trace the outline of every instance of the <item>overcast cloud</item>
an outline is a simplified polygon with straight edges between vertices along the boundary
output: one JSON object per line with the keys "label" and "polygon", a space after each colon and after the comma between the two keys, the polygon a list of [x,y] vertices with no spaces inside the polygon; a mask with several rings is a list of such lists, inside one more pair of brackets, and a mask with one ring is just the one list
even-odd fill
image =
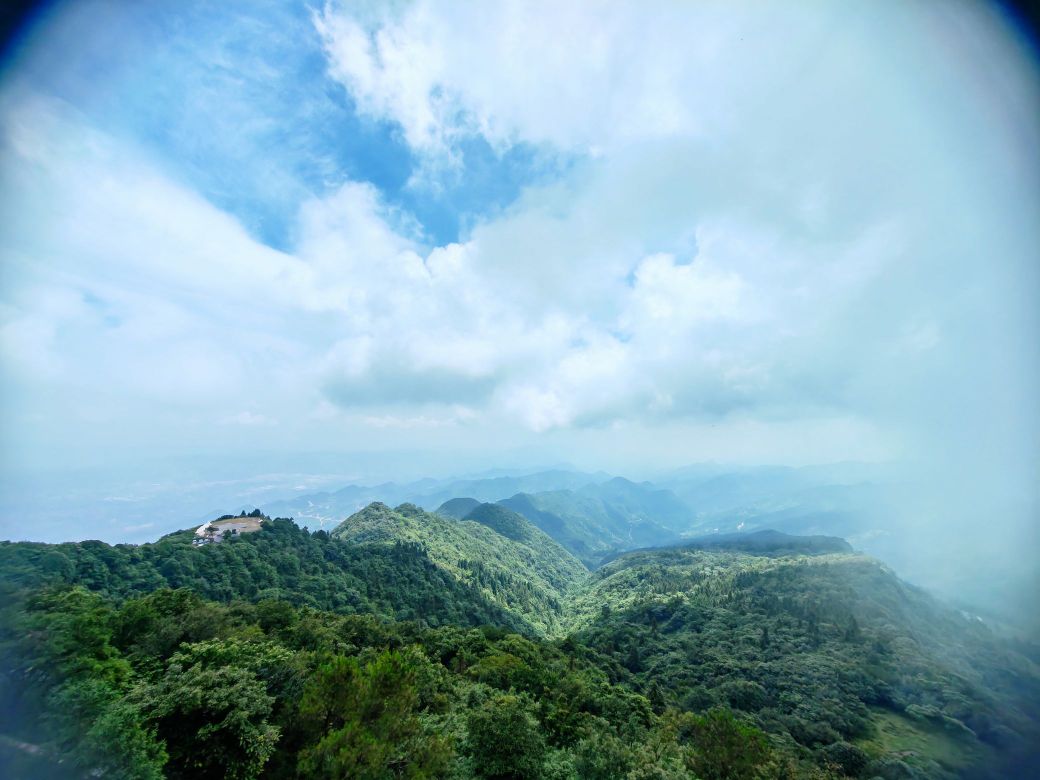
{"label": "overcast cloud", "polygon": [[[337,4],[275,12],[231,4],[214,23],[203,5],[140,11],[116,2],[68,2],[40,20],[7,65],[0,95],[0,227],[4,458],[9,467],[128,459],[208,448],[231,455],[257,448],[330,451],[396,447],[486,454],[520,448],[538,460],[620,469],[711,459],[768,462],[904,459],[930,465],[938,480],[960,485],[969,474],[987,486],[970,503],[983,503],[998,482],[1017,494],[1019,525],[1036,509],[1040,217],[1037,66],[1011,26],[986,4],[470,3]],[[178,13],[191,21],[191,36],[174,34]],[[269,47],[227,33],[244,28]]]}

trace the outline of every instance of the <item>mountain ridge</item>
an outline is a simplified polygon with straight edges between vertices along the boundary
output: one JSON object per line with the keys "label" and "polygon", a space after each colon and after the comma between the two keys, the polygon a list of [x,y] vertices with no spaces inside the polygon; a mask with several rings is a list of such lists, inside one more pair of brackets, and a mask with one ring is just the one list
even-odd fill
{"label": "mountain ridge", "polygon": [[476,510],[485,509],[481,519],[454,519],[423,510],[412,504],[402,504],[393,509],[379,502],[374,502],[340,523],[330,534],[334,538],[360,545],[390,545],[398,543],[415,543],[423,545],[432,561],[459,581],[479,587],[492,602],[515,612],[527,622],[551,634],[558,631],[562,623],[564,597],[586,573],[585,567],[550,537],[520,516],[490,504],[479,505]]}
{"label": "mountain ridge", "polygon": [[[226,665],[268,646],[299,620],[299,647],[385,647],[391,634],[400,648],[422,636],[422,657],[441,665],[469,695],[455,706],[475,708],[487,695],[530,696],[530,718],[560,749],[579,750],[575,737],[560,736],[556,718],[582,711],[586,729],[615,711],[587,698],[590,690],[608,691],[618,710],[644,724],[699,723],[698,718],[736,718],[731,737],[748,756],[766,744],[774,757],[791,777],[879,776],[928,778],[1021,776],[1040,722],[1040,667],[981,624],[898,579],[889,568],[834,538],[801,538],[772,531],[714,537],[663,548],[628,551],[591,572],[528,520],[493,503],[477,504],[477,519],[456,519],[409,505],[371,503],[331,533],[302,529],[289,520],[262,518],[259,532],[193,547],[193,530],[179,531],[147,545],[1,543],[0,575],[5,593],[33,592],[33,609],[58,610],[108,602],[120,611],[114,640],[136,660],[153,645],[208,657],[217,651],[207,642],[216,614],[229,627],[244,614],[259,624],[228,645]],[[170,635],[151,627],[186,609],[198,616]],[[0,651],[7,653],[42,635],[39,629],[2,636]],[[553,675],[543,678],[534,671],[546,653],[560,660]],[[568,668],[598,675],[594,684],[566,678]],[[487,657],[465,649],[500,640],[502,644]],[[462,634],[462,626],[501,626]],[[388,623],[365,622],[365,615],[378,615]],[[162,657],[141,671],[164,668]],[[207,606],[194,591],[224,607]],[[176,662],[164,674],[178,680]],[[256,646],[258,629],[270,637]],[[717,763],[699,764],[701,776]],[[172,723],[161,731],[173,740]]]}

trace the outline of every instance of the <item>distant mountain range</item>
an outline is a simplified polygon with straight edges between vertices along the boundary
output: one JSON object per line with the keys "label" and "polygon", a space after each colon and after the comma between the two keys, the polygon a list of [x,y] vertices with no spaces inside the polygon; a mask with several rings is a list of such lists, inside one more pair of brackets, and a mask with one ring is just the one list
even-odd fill
{"label": "distant mountain range", "polygon": [[[602,472],[585,472],[561,468],[515,475],[495,472],[463,478],[348,486],[335,491],[309,493],[259,504],[271,516],[290,516],[306,527],[330,529],[374,500],[394,506],[406,503],[460,517],[479,503],[496,503],[518,513],[549,535],[586,565],[593,568],[624,551],[713,535],[769,529],[795,535],[841,536],[854,547],[885,561],[903,576],[957,601],[966,609],[985,613],[990,620],[1036,633],[1040,628],[1032,601],[1022,594],[1037,578],[1029,573],[1028,556],[1012,557],[1005,569],[984,571],[972,567],[970,556],[951,566],[942,549],[934,544],[942,530],[941,507],[911,500],[923,495],[893,466],[853,462],[801,467],[771,466],[742,467],[716,464],[700,464],[654,475],[651,481],[633,481]],[[227,510],[251,509],[253,505],[235,506]],[[448,503],[455,499],[470,499],[461,504]]]}
{"label": "distant mountain range", "polygon": [[886,558],[888,534],[882,488],[870,479],[883,479],[882,469],[858,464],[802,468],[770,467],[739,469],[704,465],[662,475],[656,482],[637,482],[603,473],[555,470],[516,476],[501,475],[449,480],[426,479],[405,484],[387,483],[371,486],[351,485],[335,491],[314,493],[264,504],[262,508],[269,515],[292,517],[305,527],[329,529],[375,500],[393,506],[408,502],[426,510],[461,518],[481,503],[496,503],[523,516],[592,568],[606,556],[633,549],[667,544],[684,538],[769,528],[794,534],[831,534],[849,538],[852,542]]}
{"label": "distant mountain range", "polygon": [[502,475],[444,480],[426,479],[403,484],[388,482],[372,486],[348,485],[338,490],[312,493],[266,503],[261,507],[268,515],[292,517],[305,527],[330,529],[347,517],[370,503],[377,501],[392,506],[409,503],[431,510],[456,497],[471,497],[479,502],[493,502],[523,492],[575,489],[607,481],[611,478],[609,474],[558,470],[549,470],[526,475],[512,476]]}
{"label": "distant mountain range", "polygon": [[[534,493],[520,492],[497,502],[496,506],[522,516],[557,541],[588,566],[593,567],[606,555],[616,551],[665,543],[679,538],[682,531],[692,523],[693,512],[668,491],[658,489],[648,483],[638,484],[619,477],[602,482],[586,484],[576,489],[560,489]],[[452,498],[437,508],[438,513],[461,518],[469,518],[474,511],[487,513],[489,504],[482,504],[473,497]]]}
{"label": "distant mountain range", "polygon": [[[8,776],[80,777],[62,769],[75,760],[93,768],[118,766],[125,752],[163,740],[170,777],[193,776],[197,741],[249,715],[269,733],[270,776],[293,776],[300,757],[340,722],[299,729],[296,713],[331,701],[353,714],[380,713],[387,697],[454,746],[442,755],[456,776],[469,778],[466,748],[490,705],[504,741],[519,727],[539,746],[536,769],[553,761],[577,768],[565,777],[614,777],[614,761],[647,769],[630,777],[996,778],[1030,776],[1040,738],[1040,654],[1034,644],[1004,640],[975,616],[952,609],[834,536],[801,536],[769,529],[677,539],[686,511],[670,491],[613,479],[488,502],[465,496],[444,501],[434,513],[413,504],[370,503],[328,531],[309,532],[288,520],[261,517],[259,531],[199,547],[190,528],[143,545],[0,543],[0,584],[8,599],[0,632],[0,672],[6,680],[0,712],[0,769]],[[602,555],[591,572],[559,539],[596,532],[634,545],[642,532],[670,537],[666,545]],[[390,768],[409,739],[391,728],[401,720],[393,710],[356,750]],[[103,722],[158,724],[129,741],[72,739]],[[39,686],[65,692],[78,706],[56,721]],[[508,507],[542,503],[537,523]],[[665,522],[644,523],[643,513],[656,507]],[[230,751],[230,766],[244,765],[250,754]],[[73,698],[81,689],[110,691],[92,699]]]}

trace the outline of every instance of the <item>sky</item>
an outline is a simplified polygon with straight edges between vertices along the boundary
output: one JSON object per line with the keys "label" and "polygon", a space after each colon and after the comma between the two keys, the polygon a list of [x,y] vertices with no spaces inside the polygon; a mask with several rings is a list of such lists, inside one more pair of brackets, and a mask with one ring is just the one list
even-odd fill
{"label": "sky", "polygon": [[856,461],[901,462],[973,523],[999,499],[1011,531],[1037,520],[1040,467],[1040,86],[1035,49],[1001,7],[981,3],[451,2],[338,3],[69,0],[42,7],[10,47],[0,69],[0,458],[7,479],[85,468],[116,474],[166,459],[305,464],[307,452],[358,462],[377,452],[383,475],[559,463],[632,474],[704,461],[799,464]]}

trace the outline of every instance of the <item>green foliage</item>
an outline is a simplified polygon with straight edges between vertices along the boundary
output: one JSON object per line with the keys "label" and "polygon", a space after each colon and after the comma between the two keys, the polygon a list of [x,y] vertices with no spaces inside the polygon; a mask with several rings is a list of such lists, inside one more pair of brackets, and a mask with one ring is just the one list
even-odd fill
{"label": "green foliage", "polygon": [[858,747],[843,741],[838,741],[824,747],[820,752],[821,759],[824,764],[841,774],[850,777],[858,777],[864,772],[869,762],[869,756],[865,751]]}
{"label": "green foliage", "polygon": [[233,655],[216,646],[201,648],[189,645],[172,657],[164,674],[154,683],[143,685],[135,691],[133,701],[156,727],[159,738],[163,740],[170,757],[170,765],[166,776],[173,778],[232,778],[236,780],[249,780],[257,776],[274,751],[280,730],[269,722],[275,698],[267,694],[265,684],[250,667],[249,658],[243,666],[236,663]]}
{"label": "green foliage", "polygon": [[94,679],[81,679],[59,686],[47,701],[56,722],[60,724],[58,734],[62,739],[62,752],[71,763],[83,771],[103,771],[105,777],[133,780],[140,778],[162,778],[167,756],[164,745],[157,740],[155,730],[149,727],[139,708],[117,697],[113,689]]}
{"label": "green foliage", "polygon": [[462,519],[482,524],[490,528],[506,538],[519,542],[529,542],[540,537],[536,528],[522,516],[500,505],[489,503],[483,503],[469,511]]}
{"label": "green foliage", "polygon": [[261,531],[198,548],[185,532],[139,547],[88,542],[76,545],[0,544],[0,770],[8,776],[148,778],[260,777],[646,779],[901,777],[948,778],[991,764],[993,777],[1024,775],[1038,736],[1040,677],[1033,662],[1014,646],[900,581],[876,562],[848,553],[826,553],[832,542],[760,539],[747,549],[674,548],[626,554],[590,575],[535,528],[495,509],[482,523],[375,505],[349,519],[335,535],[302,531],[289,521],[264,521]]}
{"label": "green foliage", "polygon": [[540,732],[529,701],[523,697],[511,694],[502,694],[493,697],[469,713],[467,720],[468,733],[465,750],[470,757],[477,776],[491,780],[528,780],[541,777],[546,751],[545,739]]}
{"label": "green foliage", "polygon": [[618,777],[625,777],[634,766],[635,760],[631,746],[616,736],[608,732],[595,732],[577,745],[575,767],[579,776],[585,780],[612,780]]}
{"label": "green foliage", "polygon": [[384,651],[362,666],[356,658],[336,657],[321,665],[307,684],[299,714],[306,724],[324,737],[301,753],[299,762],[302,777],[372,780],[389,777],[429,778],[442,776],[451,756],[450,747],[444,739],[427,731],[418,717],[419,701],[415,683],[423,667],[430,664],[420,652]]}
{"label": "green foliage", "polygon": [[690,510],[670,492],[618,478],[599,484],[590,484],[575,490],[557,490],[535,493],[519,493],[497,504],[520,514],[558,541],[568,550],[590,567],[597,566],[605,556],[618,550],[663,544],[676,540],[677,532],[689,526]]}
{"label": "green foliage", "polygon": [[[17,587],[37,587],[48,584],[74,584],[121,599],[165,588],[185,588],[206,599],[227,602],[235,599],[274,600],[342,613],[373,614],[396,619],[422,619],[432,624],[505,625],[518,630],[531,630],[522,615],[509,612],[503,607],[513,599],[496,599],[482,585],[434,564],[421,544],[403,539],[378,546],[347,544],[320,531],[312,534],[287,519],[265,520],[261,531],[194,548],[190,531],[172,534],[153,544],[109,546],[98,541],[55,545],[0,542],[0,582]],[[123,641],[152,642],[144,623],[128,626]],[[165,628],[163,609],[178,609],[173,605],[156,605]],[[154,641],[177,641],[173,636]]]}
{"label": "green foliage", "polygon": [[419,544],[433,563],[460,583],[474,588],[491,602],[541,633],[556,634],[561,632],[566,596],[588,574],[582,564],[548,536],[518,515],[493,505],[482,505],[475,509],[483,520],[455,520],[405,504],[393,509],[375,502],[350,517],[333,531],[333,536],[372,549],[393,545]]}
{"label": "green foliage", "polygon": [[[701,713],[723,704],[751,724],[775,737],[790,759],[802,765],[809,749],[820,767],[837,771],[859,764],[841,745],[870,743],[882,722],[877,712],[906,713],[902,721],[921,735],[940,732],[959,750],[927,749],[934,758],[916,769],[929,777],[1028,751],[1026,733],[1038,736],[1040,677],[1034,665],[989,631],[902,582],[875,561],[852,554],[804,555],[692,549],[688,547],[626,554],[595,573],[572,600],[571,625],[579,641],[607,657],[647,694]],[[944,744],[929,736],[922,746]]]}
{"label": "green foliage", "polygon": [[704,780],[754,780],[771,757],[771,752],[764,734],[759,731],[740,722],[727,710],[713,709],[704,716],[689,716],[682,722],[680,729],[693,748],[687,762],[688,768]]}
{"label": "green foliage", "polygon": [[83,771],[97,770],[112,778],[160,778],[167,755],[140,712],[122,699],[132,685],[132,669],[110,640],[114,611],[102,597],[79,588],[62,590],[48,590],[9,603],[0,625],[0,663],[7,681],[4,692],[4,706],[0,707],[0,731],[23,739],[29,737],[49,744],[45,757],[51,762],[68,764]]}

